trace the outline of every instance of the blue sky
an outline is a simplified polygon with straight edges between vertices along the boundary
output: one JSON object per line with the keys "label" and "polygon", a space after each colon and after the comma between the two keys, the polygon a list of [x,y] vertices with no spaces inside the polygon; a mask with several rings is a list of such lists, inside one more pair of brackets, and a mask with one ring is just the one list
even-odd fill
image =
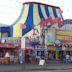
{"label": "blue sky", "polygon": [[9,25],[13,24],[16,20],[20,14],[22,7],[22,3],[25,2],[31,2],[29,1],[33,2],[31,1],[35,2],[39,2],[51,5],[58,6],[60,7],[63,12],[62,14],[65,20],[66,19],[72,19],[72,0],[0,0],[0,23],[6,24]]}

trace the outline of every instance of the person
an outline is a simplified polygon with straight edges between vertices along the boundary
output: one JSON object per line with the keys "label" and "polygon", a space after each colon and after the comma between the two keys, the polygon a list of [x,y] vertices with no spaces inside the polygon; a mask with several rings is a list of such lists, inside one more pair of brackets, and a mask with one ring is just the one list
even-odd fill
{"label": "person", "polygon": [[19,54],[19,63],[22,64],[23,62],[22,55],[22,51],[20,49]]}
{"label": "person", "polygon": [[60,58],[61,63],[63,63],[64,59],[64,55],[62,54],[61,53]]}
{"label": "person", "polygon": [[37,63],[39,63],[40,59],[41,61],[41,56],[37,55],[36,58],[35,58]]}
{"label": "person", "polygon": [[13,63],[14,59],[14,54],[10,54],[10,62]]}
{"label": "person", "polygon": [[48,63],[48,53],[49,52],[45,51],[44,60],[45,58],[45,63]]}
{"label": "person", "polygon": [[10,56],[9,52],[6,52],[5,56],[6,62],[7,63],[11,62],[10,61]]}
{"label": "person", "polygon": [[69,63],[70,57],[70,55],[68,54],[66,54],[66,63]]}
{"label": "person", "polygon": [[54,59],[52,54],[53,53],[49,54],[49,59],[52,60]]}
{"label": "person", "polygon": [[25,52],[25,62],[28,63],[29,63],[29,57],[30,59],[29,51],[27,49]]}
{"label": "person", "polygon": [[71,54],[70,58],[71,64],[72,62],[72,56]]}

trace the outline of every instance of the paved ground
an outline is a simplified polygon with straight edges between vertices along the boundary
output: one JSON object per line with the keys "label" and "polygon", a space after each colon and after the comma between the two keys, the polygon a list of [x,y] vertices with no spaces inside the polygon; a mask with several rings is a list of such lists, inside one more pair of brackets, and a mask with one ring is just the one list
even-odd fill
{"label": "paved ground", "polygon": [[25,71],[28,72],[72,72],[72,70],[49,70],[51,71],[48,70],[46,71]]}
{"label": "paved ground", "polygon": [[42,66],[40,66],[37,64],[31,64],[33,65],[29,64],[27,65],[26,63],[24,67],[26,70],[43,70],[41,69],[46,70],[59,70],[72,69],[72,63],[67,63],[69,64],[59,62],[58,60],[58,62],[56,61],[57,62],[51,61],[53,62],[49,61],[51,62],[46,63]]}
{"label": "paved ground", "polygon": [[24,66],[25,70],[33,70],[31,71],[36,70],[65,70],[72,69],[72,64],[48,64],[43,66],[35,65],[32,64],[32,65],[29,64]]}
{"label": "paved ground", "polygon": [[72,72],[72,64],[71,63],[67,64],[66,63],[62,63],[56,62],[58,63],[53,62],[55,63],[50,63],[43,65],[45,66],[40,66],[37,64],[25,64],[19,65],[21,64],[16,64],[14,65],[15,64],[11,65],[0,65],[0,72]]}
{"label": "paved ground", "polygon": [[[46,71],[44,72],[49,71],[50,72],[58,70],[71,70],[72,69],[72,64],[50,64],[42,66],[31,64],[26,64],[24,65],[0,65],[0,72],[34,72],[38,71],[36,72],[40,71],[38,72],[43,71],[43,72]],[[71,72],[72,72],[72,71],[71,71]]]}

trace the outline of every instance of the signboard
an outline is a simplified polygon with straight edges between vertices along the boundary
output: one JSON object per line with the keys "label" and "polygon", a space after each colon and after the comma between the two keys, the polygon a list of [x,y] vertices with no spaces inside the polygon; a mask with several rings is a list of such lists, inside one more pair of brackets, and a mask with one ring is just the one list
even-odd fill
{"label": "signboard", "polygon": [[66,30],[56,30],[56,39],[62,42],[63,43],[68,42],[72,42],[72,31]]}
{"label": "signboard", "polygon": [[70,30],[58,30],[60,29],[56,30],[56,34],[58,35],[62,35],[66,36],[67,35],[68,36],[72,36],[72,31]]}
{"label": "signboard", "polygon": [[[20,43],[20,37],[6,37],[8,38],[4,38],[6,41],[6,43],[18,44]],[[4,41],[5,40],[3,40],[3,41]]]}
{"label": "signboard", "polygon": [[38,62],[40,63],[38,64],[43,66],[45,62],[45,60],[41,60]]}

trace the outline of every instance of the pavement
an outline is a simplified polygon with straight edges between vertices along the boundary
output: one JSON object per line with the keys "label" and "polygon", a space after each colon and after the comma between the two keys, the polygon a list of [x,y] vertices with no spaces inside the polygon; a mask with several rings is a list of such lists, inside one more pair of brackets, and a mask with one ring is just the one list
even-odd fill
{"label": "pavement", "polygon": [[65,70],[72,69],[72,64],[46,64],[42,66],[40,65],[28,64],[29,65],[25,65],[25,70],[29,71],[30,70],[34,71],[33,70],[35,71],[36,70],[46,70],[44,71],[49,70]]}
{"label": "pavement", "polygon": [[27,63],[23,64],[9,64],[3,65],[5,64],[1,65],[0,66],[0,72],[21,72],[34,71],[38,71],[43,70],[41,71],[54,70],[72,70],[72,64],[71,63],[65,64],[67,63],[54,62],[49,63],[51,62],[47,63],[42,66],[41,66],[37,64],[28,63],[30,64]]}

